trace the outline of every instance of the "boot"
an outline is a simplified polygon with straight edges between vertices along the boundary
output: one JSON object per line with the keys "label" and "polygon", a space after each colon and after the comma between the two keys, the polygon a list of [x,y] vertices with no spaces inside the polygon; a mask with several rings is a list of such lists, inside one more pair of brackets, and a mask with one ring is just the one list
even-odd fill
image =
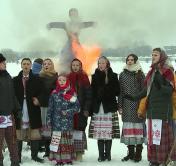
{"label": "boot", "polygon": [[3,160],[0,160],[0,166],[5,166],[3,164]]}
{"label": "boot", "polygon": [[123,158],[122,161],[128,161],[129,159],[133,160],[134,158],[134,147],[136,146],[132,145],[128,145],[127,148],[128,146],[128,155]]}
{"label": "boot", "polygon": [[39,145],[39,141],[37,140],[33,141],[31,141],[31,154],[32,160],[33,160],[40,163],[44,163],[44,160],[38,157]]}
{"label": "boot", "polygon": [[112,140],[105,140],[105,160],[108,159],[106,160],[111,161],[111,152]]}
{"label": "boot", "polygon": [[138,144],[136,147],[136,152],[134,157],[134,161],[137,162],[141,161],[142,157],[141,153],[142,155],[142,151],[143,147],[142,144]]}
{"label": "boot", "polygon": [[40,153],[45,152],[46,152],[45,146],[44,148],[46,142],[48,141],[46,140],[39,140],[39,152],[42,152]]}
{"label": "boot", "polygon": [[45,153],[43,157],[49,157],[50,149],[49,148],[50,144],[50,140],[46,140],[45,143]]}
{"label": "boot", "polygon": [[100,162],[105,161],[104,154],[104,140],[98,140],[98,144],[99,156],[98,161]]}
{"label": "boot", "polygon": [[159,166],[160,164],[154,162],[150,162],[149,165],[150,166]]}
{"label": "boot", "polygon": [[18,153],[19,159],[19,163],[21,163],[21,159],[22,147],[23,142],[21,141],[19,141],[17,142],[18,146]]}
{"label": "boot", "polygon": [[19,161],[11,161],[11,166],[20,166]]}
{"label": "boot", "polygon": [[76,152],[76,161],[80,161],[80,163],[83,159],[82,160],[83,153],[81,152]]}

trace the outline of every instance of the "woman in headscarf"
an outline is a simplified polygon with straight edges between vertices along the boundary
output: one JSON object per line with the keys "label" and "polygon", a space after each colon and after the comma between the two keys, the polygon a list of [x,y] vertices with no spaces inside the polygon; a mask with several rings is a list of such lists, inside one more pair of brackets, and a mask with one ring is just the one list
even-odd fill
{"label": "woman in headscarf", "polygon": [[[143,91],[139,94],[135,96],[129,95],[125,95],[125,97],[131,100],[137,100],[147,96],[146,105],[146,114],[148,122],[147,126],[148,148],[148,159],[150,163],[150,166],[158,166],[161,164],[165,164],[169,153],[172,147],[173,141],[173,131],[171,123],[172,119],[172,95],[174,87],[174,75],[168,60],[168,56],[166,54],[163,50],[159,48],[154,48],[152,54],[152,62],[151,69],[148,73],[145,80],[145,87]],[[174,152],[170,159],[176,160],[176,156]]]}
{"label": "woman in headscarf", "polygon": [[92,138],[97,139],[97,141],[99,153],[98,161],[101,162],[106,160],[106,158],[109,162],[111,159],[111,153],[112,139],[115,138],[120,138],[119,124],[117,110],[118,110],[117,101],[116,99],[120,92],[120,87],[117,74],[113,72],[112,68],[110,67],[110,63],[108,59],[106,57],[102,56],[101,56],[98,61],[98,66],[95,72],[92,76],[91,86],[92,90],[92,105],[91,109],[92,117],[89,129],[89,137]]}
{"label": "woman in headscarf", "polygon": [[71,63],[71,71],[68,76],[69,79],[72,85],[75,89],[78,96],[78,98],[80,105],[80,112],[74,115],[74,137],[75,135],[74,142],[74,149],[76,153],[76,160],[78,161],[82,161],[82,156],[84,153],[85,149],[87,149],[87,142],[85,130],[86,130],[88,115],[89,117],[89,113],[91,102],[91,91],[90,82],[87,74],[83,71],[82,62],[78,59],[73,59],[73,60]]}
{"label": "woman in headscarf", "polygon": [[49,147],[51,136],[51,129],[48,128],[46,122],[47,113],[49,100],[49,97],[53,89],[55,89],[56,85],[57,77],[58,77],[57,73],[54,68],[54,64],[52,60],[48,58],[43,60],[42,68],[39,74],[40,79],[42,83],[42,90],[40,95],[38,98],[40,105],[41,109],[42,127],[41,131],[42,139],[44,140],[45,148],[45,153],[44,157],[48,157],[49,155]]}

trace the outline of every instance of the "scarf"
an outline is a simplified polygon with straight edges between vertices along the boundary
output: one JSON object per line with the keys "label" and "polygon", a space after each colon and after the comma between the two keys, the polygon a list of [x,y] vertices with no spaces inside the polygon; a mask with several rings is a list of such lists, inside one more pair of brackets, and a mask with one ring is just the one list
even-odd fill
{"label": "scarf", "polygon": [[69,79],[73,87],[74,87],[77,91],[80,86],[86,87],[89,87],[90,86],[90,82],[86,73],[82,71],[78,71],[80,72],[71,72],[68,76]]}
{"label": "scarf", "polygon": [[[149,94],[151,89],[151,85],[152,85],[155,74],[156,69],[159,68],[161,74],[174,88],[174,75],[172,70],[171,69],[171,64],[170,64],[166,55],[161,54],[161,55],[160,59],[158,63],[154,64],[151,65],[151,69],[148,73],[145,79],[144,84],[146,87],[147,85],[147,97],[148,95]],[[157,66],[161,65],[160,66],[160,67]]]}
{"label": "scarf", "polygon": [[57,80],[56,85],[56,89],[52,91],[52,95],[54,93],[59,93],[60,91],[64,91],[63,96],[64,99],[68,101],[75,95],[75,91],[73,87],[73,86],[70,85],[70,80],[69,82],[68,78],[64,86],[60,86],[59,82]]}
{"label": "scarf", "polygon": [[[79,87],[83,86],[84,87],[89,87],[90,85],[90,84],[87,74],[81,70],[78,72],[71,72],[68,76],[69,80],[70,80],[72,85],[76,90],[77,94],[79,90]],[[79,119],[77,112],[74,116],[74,128],[76,129],[78,126],[78,117]]]}
{"label": "scarf", "polygon": [[137,61],[135,64],[131,65],[125,65],[123,69],[125,69],[132,72],[133,71],[137,73],[138,71],[142,71],[142,68],[139,62]]}

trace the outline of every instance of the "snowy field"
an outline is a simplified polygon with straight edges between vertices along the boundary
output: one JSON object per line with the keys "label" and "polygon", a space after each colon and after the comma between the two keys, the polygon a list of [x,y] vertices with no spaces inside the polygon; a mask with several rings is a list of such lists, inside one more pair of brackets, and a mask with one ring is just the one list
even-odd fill
{"label": "snowy field", "polygon": [[[112,149],[112,159],[109,163],[108,161],[103,162],[99,162],[97,161],[98,155],[97,142],[96,140],[88,139],[88,150],[85,154],[82,162],[74,162],[74,165],[83,166],[109,166],[148,166],[147,156],[146,145],[144,145],[144,147],[142,155],[142,161],[138,163],[135,163],[131,161],[126,162],[122,162],[121,160],[127,153],[127,149],[125,145],[120,143],[120,140],[118,139],[113,140]],[[22,166],[41,166],[39,165],[47,166],[53,166],[54,164],[46,159],[44,164],[37,163],[31,160],[30,154],[30,150],[27,150],[27,148],[26,143],[23,147],[22,158]],[[7,70],[12,76],[16,76],[21,69],[19,64],[7,64]],[[115,72],[120,73],[122,70],[124,65],[124,61],[122,64],[122,62],[112,61],[111,66]],[[6,166],[10,166],[10,162],[9,157],[7,149],[4,154],[4,165]],[[141,62],[142,68],[143,66],[144,73],[148,73],[147,72],[151,63]],[[120,127],[122,127],[121,117],[119,117],[120,121]],[[39,153],[39,156],[42,157],[44,153]],[[176,66],[173,61],[174,69]]]}
{"label": "snowy field", "polygon": [[[144,145],[144,148],[142,156],[142,161],[138,163],[134,163],[133,161],[123,162],[121,160],[127,153],[127,149],[125,145],[120,143],[120,140],[118,139],[113,140],[112,146],[112,150],[111,155],[112,155],[112,159],[111,161],[99,162],[97,161],[98,157],[98,154],[97,141],[92,139],[88,139],[88,150],[86,151],[82,162],[74,162],[73,164],[77,166],[148,166],[147,157],[146,145]],[[22,158],[22,162],[21,166],[54,166],[55,164],[45,159],[45,163],[42,164],[32,161],[30,155],[30,151],[25,142],[25,144],[23,147]],[[4,154],[4,166],[10,166],[10,162],[8,154],[8,153],[7,149],[6,152]],[[43,153],[39,153],[39,156],[41,157],[45,154]],[[120,121],[120,126],[121,128],[122,124]]]}

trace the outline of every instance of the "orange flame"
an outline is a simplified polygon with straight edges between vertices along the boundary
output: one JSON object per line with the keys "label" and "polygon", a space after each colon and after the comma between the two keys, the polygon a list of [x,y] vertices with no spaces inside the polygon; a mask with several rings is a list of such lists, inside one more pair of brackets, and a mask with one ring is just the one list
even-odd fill
{"label": "orange flame", "polygon": [[96,62],[101,53],[101,49],[97,46],[87,47],[89,46],[82,45],[78,42],[77,38],[72,38],[72,50],[74,53],[76,58],[77,58],[82,62],[84,71],[89,75],[91,72],[92,67]]}

